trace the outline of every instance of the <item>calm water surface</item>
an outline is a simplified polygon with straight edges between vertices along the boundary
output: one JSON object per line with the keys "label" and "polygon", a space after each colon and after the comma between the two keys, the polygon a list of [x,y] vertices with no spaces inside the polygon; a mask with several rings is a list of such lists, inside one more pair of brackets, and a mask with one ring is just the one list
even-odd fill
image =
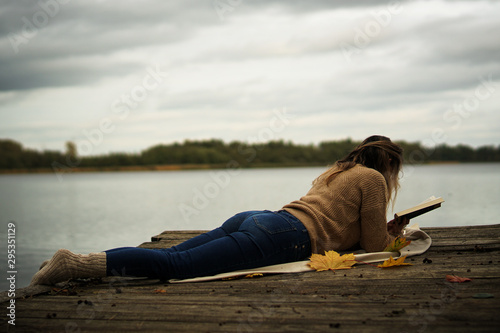
{"label": "calm water surface", "polygon": [[[87,253],[123,246],[136,246],[165,230],[210,229],[217,227],[227,218],[241,211],[259,209],[278,210],[285,204],[302,196],[307,192],[313,179],[322,172],[325,168],[293,168],[287,169],[226,170],[158,172],[84,173],[64,174],[61,181],[53,174],[0,175],[0,219],[2,226],[0,231],[2,263],[0,290],[9,289],[6,281],[7,247],[7,223],[14,222],[16,226],[16,249],[17,287],[26,286],[42,261],[49,258],[58,248],[66,248],[76,252]],[[442,208],[412,220],[422,226],[456,226],[499,223],[500,207],[500,164],[482,164],[430,165],[407,167],[404,171],[400,191],[395,206],[395,212],[410,207],[433,195],[442,197],[446,200]]]}

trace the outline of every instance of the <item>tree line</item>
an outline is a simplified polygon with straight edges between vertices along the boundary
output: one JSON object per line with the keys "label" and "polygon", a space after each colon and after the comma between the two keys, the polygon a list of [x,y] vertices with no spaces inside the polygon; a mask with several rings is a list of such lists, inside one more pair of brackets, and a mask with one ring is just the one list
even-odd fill
{"label": "tree line", "polygon": [[[325,141],[315,145],[311,144],[295,144],[289,141],[277,140],[264,143],[250,143],[235,141],[227,143],[219,139],[203,140],[186,140],[181,143],[159,144],[146,149],[138,153],[110,153],[105,155],[89,156],[79,156],[76,145],[72,142],[67,142],[65,152],[50,150],[39,151],[23,147],[20,143],[9,139],[0,139],[0,169],[6,170],[19,169],[68,168],[72,167],[91,168],[166,165],[224,167],[229,163],[239,167],[322,166],[331,164],[346,155],[361,142],[350,139],[331,141]],[[397,141],[404,149],[404,158],[406,163],[451,162],[500,162],[500,146],[487,145],[475,148],[463,144],[452,146],[441,144],[431,148],[423,146],[420,142]]]}

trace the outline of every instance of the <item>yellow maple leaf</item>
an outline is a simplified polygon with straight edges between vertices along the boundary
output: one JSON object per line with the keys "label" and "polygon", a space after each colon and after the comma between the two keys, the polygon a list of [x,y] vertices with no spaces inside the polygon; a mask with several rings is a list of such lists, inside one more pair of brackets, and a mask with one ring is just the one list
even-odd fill
{"label": "yellow maple leaf", "polygon": [[401,250],[403,248],[409,245],[410,245],[411,241],[407,241],[406,238],[402,238],[399,236],[398,236],[382,251],[387,252],[397,252]]}
{"label": "yellow maple leaf", "polygon": [[253,274],[249,274],[245,275],[245,278],[250,278],[261,277],[265,276],[261,273],[251,273]]}
{"label": "yellow maple leaf", "polygon": [[395,260],[390,255],[390,258],[382,263],[382,264],[377,265],[377,267],[382,268],[392,267],[396,266],[411,265],[413,265],[409,263],[405,263],[404,261],[406,258],[406,256],[401,257]]}
{"label": "yellow maple leaf", "polygon": [[158,294],[161,293],[167,293],[167,291],[163,289],[155,289],[154,292]]}
{"label": "yellow maple leaf", "polygon": [[327,251],[324,255],[314,254],[310,257],[310,261],[308,265],[317,271],[331,270],[344,269],[350,269],[352,265],[356,264],[355,258],[353,253],[340,256],[340,254],[334,251]]}

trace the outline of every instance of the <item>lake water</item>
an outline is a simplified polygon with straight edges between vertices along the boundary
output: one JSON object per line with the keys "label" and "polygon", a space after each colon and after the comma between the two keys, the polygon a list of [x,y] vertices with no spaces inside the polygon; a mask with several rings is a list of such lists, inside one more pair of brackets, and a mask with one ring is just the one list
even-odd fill
{"label": "lake water", "polygon": [[[220,170],[149,172],[65,173],[59,178],[54,174],[0,175],[0,205],[2,270],[0,284],[0,290],[7,290],[7,242],[8,222],[16,225],[16,287],[26,286],[42,261],[50,258],[57,249],[63,248],[82,253],[94,252],[121,246],[136,246],[165,230],[188,230],[213,229],[234,214],[246,210],[263,209],[278,210],[284,205],[304,195],[310,187],[312,180],[322,172],[324,168]],[[419,203],[432,195],[444,197],[445,201],[440,209],[412,220],[421,226],[457,226],[499,223],[500,209],[500,163],[488,164],[460,164],[409,166],[404,171],[395,211],[401,210]]]}

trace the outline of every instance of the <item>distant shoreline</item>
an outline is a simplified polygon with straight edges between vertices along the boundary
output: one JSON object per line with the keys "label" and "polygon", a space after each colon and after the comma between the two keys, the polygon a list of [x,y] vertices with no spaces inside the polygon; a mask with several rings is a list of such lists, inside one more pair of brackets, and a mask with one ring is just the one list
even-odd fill
{"label": "distant shoreline", "polygon": [[[219,164],[175,164],[171,165],[159,165],[137,166],[120,166],[98,167],[75,167],[62,170],[55,170],[51,168],[36,168],[30,169],[26,168],[12,169],[0,169],[0,174],[33,174],[54,173],[58,172],[65,173],[81,173],[104,172],[133,172],[156,171],[174,171],[197,170],[209,170],[224,169],[229,168],[225,165]],[[313,164],[272,164],[260,163],[252,166],[244,166],[240,169],[254,169],[277,168],[287,168],[320,167],[328,167],[327,165]],[[488,163],[499,163],[497,162],[471,162],[449,161],[430,161],[418,165],[445,165],[450,164],[454,165],[459,164]]]}
{"label": "distant shoreline", "polygon": [[[107,172],[112,172],[157,171],[173,171],[196,170],[206,170],[225,169],[230,168],[224,164],[176,164],[174,165],[159,165],[137,166],[120,166],[98,167],[74,167],[60,170],[56,170],[51,168],[34,168],[30,169],[26,168],[12,169],[0,169],[0,174],[27,174],[60,172],[64,173]],[[281,165],[261,163],[252,166],[230,167],[233,169],[252,169],[275,168],[309,167],[327,167],[323,165],[307,164],[293,164]]]}
{"label": "distant shoreline", "polygon": [[[74,173],[95,172],[120,172],[143,171],[169,171],[213,169],[224,168],[221,166],[216,166],[206,164],[208,165],[162,165],[140,166],[120,166],[98,167],[69,167],[65,169],[58,172]],[[15,174],[38,173],[50,173],[57,172],[59,171],[52,168],[34,168],[32,169],[24,168],[18,169],[0,169],[0,174]]]}
{"label": "distant shoreline", "polygon": [[[226,142],[216,139],[196,141],[186,140],[182,143],[158,144],[137,153],[114,153],[92,156],[79,156],[76,144],[70,141],[66,142],[66,152],[44,150],[42,152],[25,148],[18,142],[8,139],[0,139],[0,174],[25,173],[51,173],[61,174],[70,172],[167,171],[217,169],[250,168],[326,167],[343,158],[362,142],[348,140],[325,141],[315,145],[295,144],[290,141],[286,142],[282,140],[270,141],[266,143]],[[418,142],[397,141],[403,149],[403,160],[412,164],[449,164],[500,161],[500,146],[483,146],[475,148],[465,145],[449,146],[444,144],[431,148],[427,148]]]}

